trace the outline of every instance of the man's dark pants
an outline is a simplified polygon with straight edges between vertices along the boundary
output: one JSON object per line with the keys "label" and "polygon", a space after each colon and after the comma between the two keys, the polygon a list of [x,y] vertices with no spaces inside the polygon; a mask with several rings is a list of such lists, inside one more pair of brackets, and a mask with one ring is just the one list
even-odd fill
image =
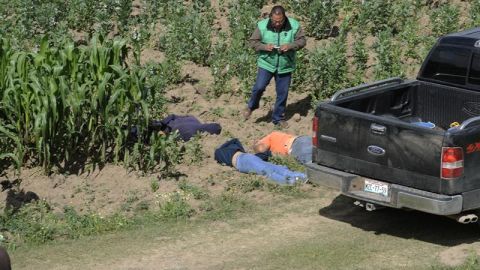
{"label": "man's dark pants", "polygon": [[255,84],[252,90],[252,94],[249,100],[248,104],[248,108],[252,111],[259,108],[259,103],[262,96],[267,86],[273,77],[275,77],[276,89],[276,101],[274,107],[272,118],[272,122],[275,124],[285,119],[285,112],[288,95],[288,92],[291,80],[291,73],[279,74],[277,72],[273,73],[266,70],[262,68],[258,68],[257,76]]}

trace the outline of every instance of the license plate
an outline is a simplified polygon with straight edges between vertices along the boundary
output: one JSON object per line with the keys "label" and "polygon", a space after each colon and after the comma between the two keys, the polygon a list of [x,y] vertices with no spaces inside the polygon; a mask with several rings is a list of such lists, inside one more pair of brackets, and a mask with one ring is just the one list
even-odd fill
{"label": "license plate", "polygon": [[365,179],[364,186],[364,191],[382,195],[383,196],[388,197],[389,192],[389,188],[388,184],[381,182],[373,180],[367,179]]}

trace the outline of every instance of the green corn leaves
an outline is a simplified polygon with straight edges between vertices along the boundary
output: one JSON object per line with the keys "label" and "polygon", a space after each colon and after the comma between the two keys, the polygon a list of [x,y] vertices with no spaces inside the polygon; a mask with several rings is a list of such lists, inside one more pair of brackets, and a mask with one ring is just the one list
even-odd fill
{"label": "green corn leaves", "polygon": [[[79,165],[79,161],[100,164],[123,161],[125,165],[144,170],[150,170],[158,166],[166,168],[175,164],[177,143],[168,137],[153,136],[147,145],[141,135],[133,142],[128,142],[130,128],[136,126],[138,134],[146,134],[153,100],[146,86],[148,70],[137,66],[130,68],[126,66],[127,44],[123,39],[108,40],[94,36],[88,46],[76,46],[72,43],[66,42],[59,46],[52,46],[47,37],[42,38],[37,52],[13,51],[8,40],[0,40],[0,162],[10,162],[19,169],[25,160],[31,160],[35,164],[43,166],[46,172],[50,172],[54,166],[66,170]],[[173,157],[169,157],[168,151],[174,152]]]}

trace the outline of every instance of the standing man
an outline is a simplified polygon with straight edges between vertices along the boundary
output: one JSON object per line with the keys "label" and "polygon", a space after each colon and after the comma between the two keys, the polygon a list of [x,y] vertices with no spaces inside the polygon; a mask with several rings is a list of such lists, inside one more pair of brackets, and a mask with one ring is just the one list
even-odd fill
{"label": "standing man", "polygon": [[290,85],[292,73],[295,69],[295,63],[296,51],[304,47],[306,44],[304,33],[298,21],[287,17],[285,13],[285,9],[281,6],[274,6],[271,11],[269,18],[262,20],[257,23],[257,27],[249,40],[251,48],[254,48],[258,55],[257,63],[258,67],[257,76],[247,107],[243,113],[245,119],[248,119],[253,111],[259,107],[259,103],[265,89],[273,77],[275,78],[276,88],[276,99],[273,112],[272,119],[273,124],[282,128],[287,128],[288,124],[285,120],[285,112],[288,95],[288,90]]}

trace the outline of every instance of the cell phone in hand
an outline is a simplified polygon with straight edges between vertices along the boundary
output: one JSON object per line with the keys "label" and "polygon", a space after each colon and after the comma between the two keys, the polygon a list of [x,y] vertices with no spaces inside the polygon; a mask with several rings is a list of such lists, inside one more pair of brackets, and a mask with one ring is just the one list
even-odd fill
{"label": "cell phone in hand", "polygon": [[277,50],[281,48],[280,47],[279,45],[274,45],[274,47],[273,48]]}

